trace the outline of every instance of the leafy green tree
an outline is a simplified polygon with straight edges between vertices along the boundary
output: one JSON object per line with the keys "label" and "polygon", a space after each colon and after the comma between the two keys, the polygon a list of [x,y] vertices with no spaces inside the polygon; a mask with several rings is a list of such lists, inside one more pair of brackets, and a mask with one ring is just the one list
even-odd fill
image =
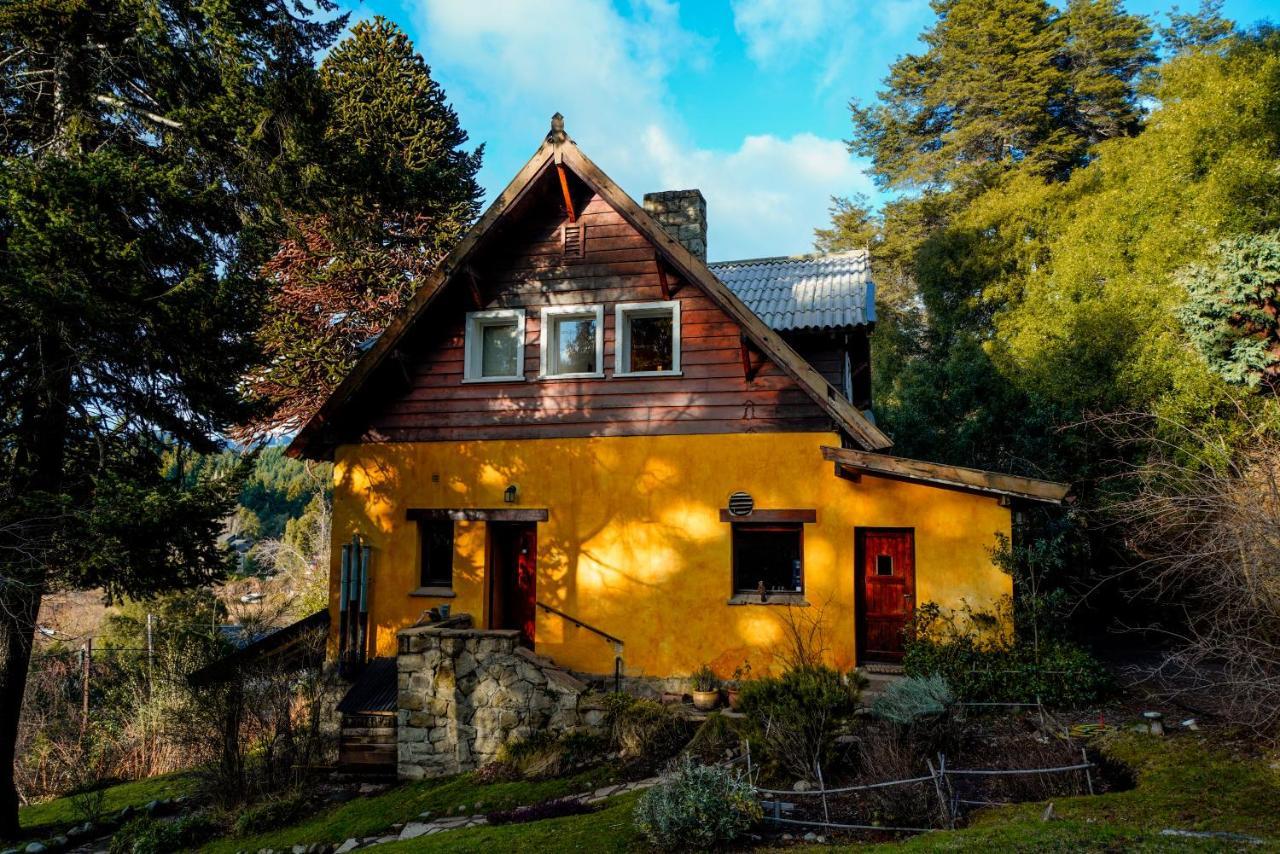
{"label": "leafy green tree", "polygon": [[306,212],[294,218],[294,233],[265,267],[274,287],[260,339],[269,361],[249,377],[249,390],[265,407],[248,431],[249,436],[292,430],[303,424],[349,371],[367,340],[376,337],[476,217],[482,192],[475,179],[483,150],[463,151],[468,138],[425,61],[394,23],[378,18],[360,23],[325,59],[319,76],[330,108],[325,135],[328,201],[321,214]]}
{"label": "leafy green tree", "polygon": [[16,835],[18,797],[12,782],[14,747],[39,603],[44,591],[61,586],[103,587],[111,597],[136,597],[204,582],[226,569],[226,557],[214,542],[245,472],[239,465],[190,482],[161,475],[164,454],[175,447],[214,451],[217,433],[247,414],[235,385],[256,355],[251,333],[258,316],[262,251],[275,241],[274,211],[297,202],[318,135],[311,133],[317,93],[313,56],[331,42],[345,20],[319,20],[293,4],[249,0],[235,3],[147,0],[85,3],[21,0],[0,5],[0,306],[0,767],[0,838]]}
{"label": "leafy green tree", "polygon": [[1179,272],[1175,278],[1187,289],[1188,302],[1177,312],[1187,334],[1208,362],[1211,369],[1229,382],[1244,384],[1253,388],[1264,387],[1273,393],[1280,389],[1280,231],[1267,234],[1238,236],[1222,241],[1215,247],[1211,264],[1193,264]]}

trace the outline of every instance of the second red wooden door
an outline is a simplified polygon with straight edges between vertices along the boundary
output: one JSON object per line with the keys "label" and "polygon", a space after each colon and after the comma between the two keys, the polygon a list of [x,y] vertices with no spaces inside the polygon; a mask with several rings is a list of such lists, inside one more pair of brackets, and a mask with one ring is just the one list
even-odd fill
{"label": "second red wooden door", "polygon": [[904,648],[903,633],[914,612],[915,575],[914,568],[914,535],[911,529],[866,529],[856,530],[856,560],[858,660],[872,662],[898,662],[902,660]]}
{"label": "second red wooden door", "polygon": [[518,629],[521,633],[521,643],[533,649],[536,618],[536,568],[537,538],[536,523],[490,522],[489,527],[490,610],[489,629]]}

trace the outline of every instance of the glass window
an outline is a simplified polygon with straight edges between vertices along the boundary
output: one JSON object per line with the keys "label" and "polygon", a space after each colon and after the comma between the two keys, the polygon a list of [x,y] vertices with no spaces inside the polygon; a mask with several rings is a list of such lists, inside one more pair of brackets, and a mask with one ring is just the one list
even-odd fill
{"label": "glass window", "polygon": [[891,555],[883,554],[876,557],[876,574],[879,576],[893,576],[893,559]]}
{"label": "glass window", "polygon": [[453,522],[449,520],[420,521],[421,553],[420,584],[423,587],[452,587],[453,567]]}
{"label": "glass window", "polygon": [[618,305],[617,312],[618,345],[615,372],[619,374],[660,374],[679,372],[679,302]]}
{"label": "glass window", "polygon": [[733,527],[733,563],[734,589],[736,593],[754,593],[759,591],[761,583],[766,592],[803,593],[803,536],[802,525],[771,525],[736,523]]}
{"label": "glass window", "polygon": [[524,311],[518,308],[468,313],[465,337],[464,379],[470,381],[523,380]]}
{"label": "glass window", "polygon": [[541,350],[543,358],[543,376],[601,376],[603,338],[602,329],[603,308],[599,306],[567,308],[549,308],[543,310],[543,332],[541,338]]}

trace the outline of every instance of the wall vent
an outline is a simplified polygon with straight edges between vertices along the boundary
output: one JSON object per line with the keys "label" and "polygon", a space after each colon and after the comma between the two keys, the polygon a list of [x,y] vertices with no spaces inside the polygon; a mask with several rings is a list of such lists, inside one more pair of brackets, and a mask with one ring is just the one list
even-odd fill
{"label": "wall vent", "polygon": [[745,492],[736,492],[731,494],[728,500],[728,509],[730,514],[736,516],[746,516],[752,514],[754,507],[754,501],[751,495]]}
{"label": "wall vent", "polygon": [[585,227],[579,224],[564,225],[562,231],[562,249],[564,257],[583,257],[585,253]]}

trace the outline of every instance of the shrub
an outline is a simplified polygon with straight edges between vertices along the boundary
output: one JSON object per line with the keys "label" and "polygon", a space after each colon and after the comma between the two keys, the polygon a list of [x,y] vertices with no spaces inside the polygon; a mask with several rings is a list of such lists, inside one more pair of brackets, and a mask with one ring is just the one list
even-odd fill
{"label": "shrub", "polygon": [[688,727],[673,709],[651,700],[636,698],[616,692],[606,700],[606,712],[611,744],[623,758],[659,763],[674,755],[683,747],[688,737]]}
{"label": "shrub", "polygon": [[653,844],[666,849],[710,848],[729,843],[740,837],[763,815],[753,788],[741,775],[723,768],[698,764],[686,756],[667,777],[644,793],[637,805],[634,816],[637,829]]}
{"label": "shrub", "polygon": [[234,830],[237,835],[248,835],[263,832],[287,825],[302,817],[308,812],[309,802],[300,792],[295,791],[280,797],[267,800],[249,807],[242,811],[234,822]]}
{"label": "shrub", "polygon": [[942,676],[959,702],[1034,702],[1038,696],[1044,704],[1071,706],[1092,703],[1110,691],[1111,679],[1105,668],[1087,650],[1065,639],[1043,640],[1038,645],[991,628],[1006,619],[992,612],[976,612],[966,608],[958,612],[945,612],[934,603],[922,605],[906,638],[903,666],[907,676]]}
{"label": "shrub", "polygon": [[709,665],[703,665],[691,677],[694,686],[694,690],[702,692],[717,691],[720,687],[720,680]]}
{"label": "shrub", "polygon": [[944,678],[937,673],[926,676],[913,676],[891,683],[872,705],[872,711],[876,716],[896,724],[906,725],[914,723],[922,719],[947,713],[954,702],[954,697]]}
{"label": "shrub", "polygon": [[[858,782],[868,784],[886,781],[911,779],[927,773],[926,757],[928,748],[916,735],[913,726],[906,730],[896,725],[873,724],[861,730],[857,764]],[[860,793],[862,801],[872,810],[870,819],[887,826],[923,827],[940,826],[940,807],[933,781],[867,789]]]}
{"label": "shrub", "polygon": [[222,829],[208,813],[198,812],[170,821],[162,821],[146,815],[134,819],[125,825],[110,838],[109,854],[165,854],[198,846],[217,834]]}
{"label": "shrub", "polygon": [[743,685],[739,708],[750,717],[761,733],[762,745],[768,757],[789,772],[803,779],[812,779],[817,765],[829,760],[837,724],[856,709],[860,686],[833,669],[821,664],[787,670],[781,676],[750,680]]}
{"label": "shrub", "polygon": [[497,779],[510,772],[510,778],[544,779],[556,776],[601,757],[607,745],[602,737],[588,733],[573,732],[558,736],[546,731],[539,731],[522,740],[509,742],[502,747],[495,763],[490,763],[488,774]]}
{"label": "shrub", "polygon": [[688,753],[705,761],[714,762],[724,759],[727,755],[736,753],[747,736],[751,728],[749,722],[742,718],[730,718],[719,712],[711,712],[697,729],[686,747]]}

